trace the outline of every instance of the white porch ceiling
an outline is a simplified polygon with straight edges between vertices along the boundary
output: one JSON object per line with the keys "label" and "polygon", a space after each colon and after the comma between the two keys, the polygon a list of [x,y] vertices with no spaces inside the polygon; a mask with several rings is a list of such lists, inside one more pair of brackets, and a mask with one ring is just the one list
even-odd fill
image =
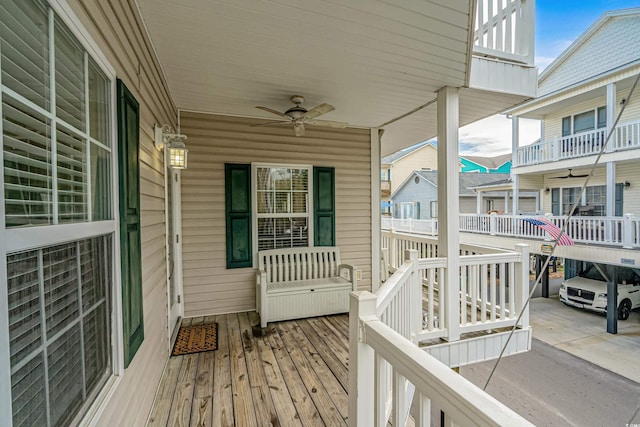
{"label": "white porch ceiling", "polygon": [[[378,127],[435,99],[435,91],[444,86],[464,87],[468,73],[471,0],[430,1],[426,0],[299,0],[294,2],[277,0],[136,0],[165,73],[173,99],[179,109],[260,118],[275,118],[253,107],[260,104],[283,112],[292,105],[288,98],[295,94],[304,95],[307,109],[326,101],[337,109],[320,119],[345,121],[356,127]],[[383,155],[432,137],[435,133],[435,105],[397,122],[388,128],[383,141]],[[461,96],[461,124],[469,123],[519,102],[523,98],[496,95],[481,100],[477,91],[463,90]]]}

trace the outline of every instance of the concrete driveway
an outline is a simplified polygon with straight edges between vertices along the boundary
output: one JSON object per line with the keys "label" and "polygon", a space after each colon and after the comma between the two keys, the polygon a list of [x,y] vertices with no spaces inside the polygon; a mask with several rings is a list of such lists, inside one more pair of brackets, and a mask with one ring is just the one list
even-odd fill
{"label": "concrete driveway", "polygon": [[618,322],[618,335],[606,333],[606,316],[584,310],[566,306],[560,302],[557,295],[550,298],[535,298],[530,301],[530,323],[533,329],[533,337],[553,346],[634,381],[640,384],[640,316],[640,312],[636,309],[627,320]]}

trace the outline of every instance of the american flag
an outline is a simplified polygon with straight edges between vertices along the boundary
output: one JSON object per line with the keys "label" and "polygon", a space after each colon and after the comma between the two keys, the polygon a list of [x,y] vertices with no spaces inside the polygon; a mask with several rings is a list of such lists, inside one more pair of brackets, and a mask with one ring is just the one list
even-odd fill
{"label": "american flag", "polygon": [[575,244],[573,240],[557,226],[545,218],[525,218],[524,220],[544,230],[552,236],[554,240],[557,240],[558,244],[562,246],[571,246]]}

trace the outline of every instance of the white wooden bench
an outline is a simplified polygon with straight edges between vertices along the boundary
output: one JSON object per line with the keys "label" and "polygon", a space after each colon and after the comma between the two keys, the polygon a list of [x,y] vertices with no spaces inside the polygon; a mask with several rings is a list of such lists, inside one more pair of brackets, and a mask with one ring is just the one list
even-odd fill
{"label": "white wooden bench", "polygon": [[357,290],[356,268],[346,264],[341,264],[339,247],[300,247],[259,251],[259,269],[257,273],[256,306],[261,319],[261,326],[266,328],[267,322],[341,313],[349,311],[349,292]]}

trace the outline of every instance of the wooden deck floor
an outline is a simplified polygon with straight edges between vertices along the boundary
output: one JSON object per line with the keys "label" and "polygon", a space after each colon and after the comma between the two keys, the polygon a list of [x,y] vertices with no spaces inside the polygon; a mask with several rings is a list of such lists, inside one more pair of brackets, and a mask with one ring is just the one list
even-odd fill
{"label": "wooden deck floor", "polygon": [[248,313],[239,313],[186,320],[195,324],[218,322],[218,350],[170,358],[160,386],[148,425],[153,426],[325,426],[346,426],[348,411],[348,315],[339,315],[273,323],[263,330],[263,336],[253,336]]}

